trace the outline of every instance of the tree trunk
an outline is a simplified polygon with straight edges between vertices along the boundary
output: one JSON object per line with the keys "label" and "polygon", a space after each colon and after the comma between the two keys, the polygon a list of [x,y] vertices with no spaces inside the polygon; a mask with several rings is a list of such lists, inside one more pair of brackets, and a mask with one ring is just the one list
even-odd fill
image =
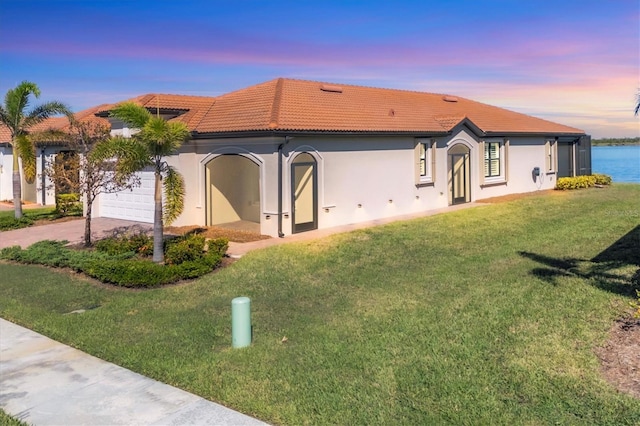
{"label": "tree trunk", "polygon": [[12,153],[13,159],[13,168],[12,177],[13,191],[14,213],[15,218],[18,219],[22,218],[23,214],[21,200],[21,178],[19,166],[18,155],[16,148],[14,144]]}
{"label": "tree trunk", "polygon": [[84,239],[84,243],[85,247],[89,247],[92,245],[91,236],[91,230],[92,208],[92,202],[88,202],[87,205],[86,215],[85,220]]}
{"label": "tree trunk", "polygon": [[159,171],[155,171],[155,183],[154,200],[155,204],[154,215],[153,242],[153,262],[158,263],[162,263],[164,260],[163,245],[163,230],[162,207],[162,177]]}

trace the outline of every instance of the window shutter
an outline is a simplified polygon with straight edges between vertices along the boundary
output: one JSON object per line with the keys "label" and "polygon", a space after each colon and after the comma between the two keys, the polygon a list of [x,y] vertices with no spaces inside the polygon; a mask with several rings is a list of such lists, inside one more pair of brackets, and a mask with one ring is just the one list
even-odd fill
{"label": "window shutter", "polygon": [[508,157],[510,141],[506,138],[504,141],[504,156],[503,160],[504,168],[504,180],[508,182],[508,172],[509,168],[508,161]]}
{"label": "window shutter", "polygon": [[416,185],[420,183],[420,160],[421,148],[421,144],[420,140],[416,139],[415,138],[414,155],[414,181]]}
{"label": "window shutter", "polygon": [[479,175],[480,185],[484,185],[485,176],[486,172],[485,168],[487,163],[486,163],[485,159],[487,156],[487,154],[485,150],[485,143],[484,141],[480,141],[478,145],[479,149],[479,153],[478,158],[480,159],[479,170],[480,171]]}
{"label": "window shutter", "polygon": [[437,143],[435,139],[432,139],[431,144],[430,152],[431,158],[431,178],[432,182],[435,182],[436,178],[436,159]]}

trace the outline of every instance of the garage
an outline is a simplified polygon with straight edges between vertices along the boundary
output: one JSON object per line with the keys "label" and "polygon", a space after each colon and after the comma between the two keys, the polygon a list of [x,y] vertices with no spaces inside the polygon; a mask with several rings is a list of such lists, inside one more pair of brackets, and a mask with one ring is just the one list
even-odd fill
{"label": "garage", "polygon": [[138,173],[141,185],[130,190],[125,190],[114,193],[104,194],[100,194],[99,209],[99,216],[104,217],[135,221],[149,223],[153,223],[154,217],[154,173],[150,171],[147,171]]}

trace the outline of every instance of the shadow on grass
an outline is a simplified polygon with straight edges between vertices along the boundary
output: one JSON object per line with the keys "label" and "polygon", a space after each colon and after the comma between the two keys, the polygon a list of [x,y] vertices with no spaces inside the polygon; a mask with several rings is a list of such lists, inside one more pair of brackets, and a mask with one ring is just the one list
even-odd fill
{"label": "shadow on grass", "polygon": [[640,268],[638,268],[632,278],[614,271],[627,266],[640,266],[640,224],[609,247],[590,260],[574,258],[554,258],[540,254],[523,251],[519,252],[520,256],[533,260],[543,266],[532,269],[531,274],[556,286],[558,277],[576,277],[585,279],[597,287],[610,292],[626,296],[635,297],[635,290],[640,290]]}

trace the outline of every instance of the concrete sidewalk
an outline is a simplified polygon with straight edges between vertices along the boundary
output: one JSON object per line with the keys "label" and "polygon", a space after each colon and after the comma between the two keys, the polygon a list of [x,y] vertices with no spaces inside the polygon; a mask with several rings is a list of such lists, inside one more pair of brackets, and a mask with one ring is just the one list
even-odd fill
{"label": "concrete sidewalk", "polygon": [[261,421],[184,391],[148,378],[113,364],[106,362],[0,318],[0,407],[9,414],[23,421],[37,426],[42,425],[265,425]]}

